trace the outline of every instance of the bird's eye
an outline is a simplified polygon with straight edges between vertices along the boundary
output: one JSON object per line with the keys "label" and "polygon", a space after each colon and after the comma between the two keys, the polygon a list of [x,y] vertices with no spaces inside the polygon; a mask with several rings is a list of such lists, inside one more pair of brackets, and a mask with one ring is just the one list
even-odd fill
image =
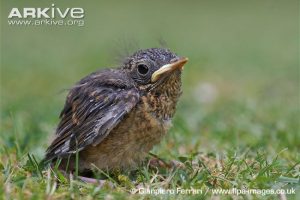
{"label": "bird's eye", "polygon": [[139,64],[137,67],[137,69],[138,73],[142,75],[146,75],[148,73],[149,69],[147,65],[143,64]]}

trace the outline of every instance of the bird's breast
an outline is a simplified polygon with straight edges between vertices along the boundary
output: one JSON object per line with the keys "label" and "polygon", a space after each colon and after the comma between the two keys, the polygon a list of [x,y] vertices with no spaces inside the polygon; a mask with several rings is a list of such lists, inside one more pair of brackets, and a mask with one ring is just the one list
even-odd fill
{"label": "bird's breast", "polygon": [[93,163],[100,168],[125,168],[135,166],[142,161],[150,150],[161,141],[162,137],[167,133],[171,125],[171,120],[175,112],[176,104],[177,101],[169,99],[167,96],[163,95],[157,96],[151,94],[144,96],[142,96],[139,102],[111,132],[100,144],[95,147],[93,146],[88,147],[85,151],[88,156],[84,158],[86,163]]}

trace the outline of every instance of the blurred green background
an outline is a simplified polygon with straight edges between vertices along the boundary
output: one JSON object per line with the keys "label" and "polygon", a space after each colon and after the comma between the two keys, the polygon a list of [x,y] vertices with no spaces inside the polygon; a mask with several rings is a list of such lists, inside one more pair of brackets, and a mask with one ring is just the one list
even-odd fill
{"label": "blurred green background", "polygon": [[[59,113],[63,106],[66,94],[63,90],[69,88],[82,77],[100,68],[119,65],[116,59],[118,53],[131,46],[142,48],[158,47],[161,39],[165,41],[170,49],[180,55],[189,57],[190,61],[185,68],[183,79],[184,92],[178,108],[173,128],[162,145],[158,146],[154,151],[166,157],[174,157],[196,151],[208,152],[234,148],[264,149],[272,154],[288,148],[284,153],[292,160],[299,159],[300,138],[299,129],[299,20],[298,1],[152,1],[51,1],[23,1],[12,0],[1,2],[1,127],[0,145],[8,147],[15,147],[20,156],[29,150],[41,158],[54,133]],[[12,7],[50,7],[52,2],[59,8],[74,7],[82,7],[85,11],[85,25],[81,27],[75,26],[8,26],[7,17]]]}

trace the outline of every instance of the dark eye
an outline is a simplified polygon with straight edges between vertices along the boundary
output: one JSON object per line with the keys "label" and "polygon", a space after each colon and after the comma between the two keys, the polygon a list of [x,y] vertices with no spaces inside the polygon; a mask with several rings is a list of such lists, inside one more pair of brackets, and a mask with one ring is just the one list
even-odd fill
{"label": "dark eye", "polygon": [[149,69],[147,65],[143,64],[139,64],[137,67],[138,73],[142,75],[146,75],[148,73]]}

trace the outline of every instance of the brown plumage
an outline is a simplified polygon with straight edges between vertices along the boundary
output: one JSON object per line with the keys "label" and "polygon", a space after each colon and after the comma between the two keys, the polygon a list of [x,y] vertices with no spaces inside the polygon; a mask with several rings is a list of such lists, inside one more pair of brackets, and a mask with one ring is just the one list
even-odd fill
{"label": "brown plumage", "polygon": [[53,162],[59,158],[62,159],[62,169],[66,166],[68,161],[69,170],[74,170],[75,164],[75,155],[78,151],[79,159],[79,170],[81,171],[92,168],[92,163],[101,169],[130,169],[136,167],[145,157],[155,144],[159,143],[161,139],[167,132],[171,124],[171,120],[175,112],[176,104],[181,93],[181,69],[188,59],[179,57],[167,49],[152,48],[138,51],[130,57],[126,58],[119,68],[101,70],[93,73],[84,78],[75,85],[70,91],[67,97],[65,105],[60,116],[61,120],[56,131],[56,137],[47,150],[45,160]]}

